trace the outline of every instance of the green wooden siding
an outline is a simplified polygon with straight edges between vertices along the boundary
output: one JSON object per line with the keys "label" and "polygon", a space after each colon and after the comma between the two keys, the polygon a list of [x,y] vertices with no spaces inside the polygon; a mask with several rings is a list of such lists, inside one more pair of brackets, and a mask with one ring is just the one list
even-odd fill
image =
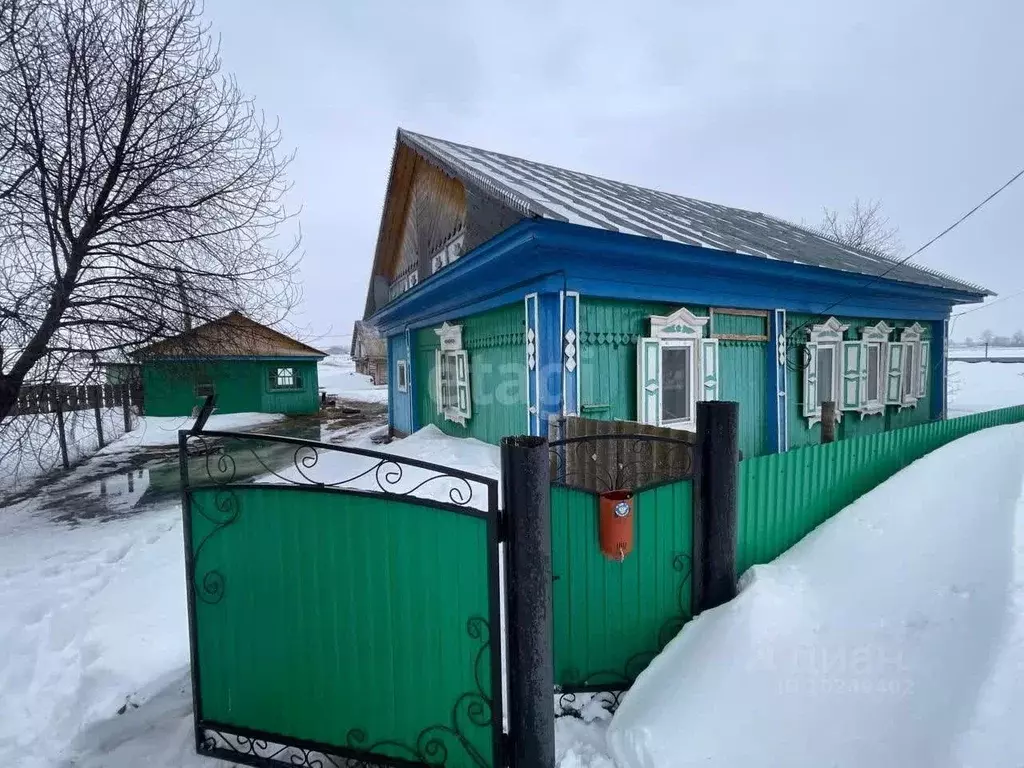
{"label": "green wooden siding", "polygon": [[692,555],[692,482],[682,481],[641,492],[634,499],[634,550],[622,563],[604,558],[598,543],[598,497],[588,492],[555,486],[551,490],[554,650],[555,684],[566,686],[613,684],[632,681],[679,629],[691,613],[690,559]]}
{"label": "green wooden siding", "polygon": [[[667,315],[680,307],[658,303],[629,302],[591,298],[582,296],[579,311],[581,415],[590,418],[633,421],[637,418],[636,401],[637,339],[648,334],[648,318],[652,315]],[[696,314],[706,314],[693,307],[688,307]]]}
{"label": "green wooden siding", "polygon": [[[492,766],[491,727],[475,725],[465,707],[481,703],[478,697],[460,700],[464,694],[490,694],[488,631],[485,620],[489,615],[486,520],[422,505],[372,497],[253,487],[193,491],[191,548],[196,558],[196,628],[202,716],[207,720],[335,745],[364,749],[377,744],[376,752],[411,760],[423,732],[431,727],[449,750],[446,766]],[[474,761],[463,743],[446,732],[456,711],[463,737],[483,762]],[[222,585],[222,595],[204,591],[205,586]],[[228,525],[214,525],[237,512]]]}
{"label": "green wooden siding", "polygon": [[[214,360],[198,362],[184,362],[167,360],[147,362],[142,367],[145,414],[152,416],[176,416],[189,415],[195,406],[203,403],[203,398],[196,395],[196,380],[208,380],[212,382],[217,398],[217,410],[221,413],[254,412],[277,413],[313,413],[319,409],[318,393],[317,362],[308,360],[282,360],[248,359],[244,360]],[[271,370],[278,367],[292,367],[301,375],[303,387],[298,390],[276,390],[270,387],[269,379]]]}
{"label": "green wooden siding", "polygon": [[737,567],[740,574],[752,565],[770,561],[792,546],[817,526],[898,471],[929,452],[957,438],[988,427],[1024,421],[1024,405],[942,421],[936,421],[882,433],[841,440],[831,444],[808,446],[783,453],[744,460],[740,463]]}
{"label": "green wooden siding", "polygon": [[470,437],[497,444],[503,436],[527,433],[525,374],[526,366],[524,341],[525,315],[523,305],[518,303],[470,317],[448,319],[449,324],[462,324],[463,347],[468,351],[472,400],[472,416],[464,427],[446,419],[436,410],[435,353],[439,346],[439,339],[433,327],[421,329],[413,334],[415,385],[414,390],[417,428],[432,423],[447,434],[457,437]]}
{"label": "green wooden siding", "polygon": [[765,343],[755,342],[727,341],[719,341],[719,400],[739,402],[739,448],[744,457],[760,456],[768,452],[767,437],[767,353]]}
{"label": "green wooden siding", "polygon": [[[787,374],[789,441],[789,448],[821,444],[821,423],[808,427],[806,417],[802,416],[804,399],[802,346],[808,338],[807,331],[812,325],[824,322],[827,318],[812,315],[790,314],[787,318],[787,334],[790,340]],[[928,422],[931,414],[931,387],[929,386],[924,397],[918,399],[916,407],[904,408],[888,405],[883,413],[865,416],[855,412],[843,412],[841,421],[837,426],[837,440],[876,434]],[[882,319],[893,328],[900,329],[913,325],[913,320],[897,321],[883,318],[860,318],[836,317],[842,324],[850,326],[844,334],[844,340],[859,340],[861,327],[877,324]],[[930,377],[936,375],[936,367],[941,361],[942,349],[932,348],[932,368]],[[922,322],[924,329],[922,340],[931,339],[931,324]],[[897,329],[890,338],[899,341],[899,333]]]}
{"label": "green wooden siding", "polygon": [[[636,421],[636,359],[637,339],[649,332],[649,318],[653,315],[666,315],[679,309],[679,305],[594,299],[583,296],[580,303],[581,415],[589,418]],[[741,404],[740,449],[745,456],[761,455],[767,451],[766,350],[764,343],[723,341],[719,345],[719,397],[724,400],[735,400]],[[717,329],[722,321],[723,333],[748,333],[751,319],[763,329],[763,322],[758,318],[722,315],[715,319]],[[707,316],[708,307],[686,305],[696,316]]]}

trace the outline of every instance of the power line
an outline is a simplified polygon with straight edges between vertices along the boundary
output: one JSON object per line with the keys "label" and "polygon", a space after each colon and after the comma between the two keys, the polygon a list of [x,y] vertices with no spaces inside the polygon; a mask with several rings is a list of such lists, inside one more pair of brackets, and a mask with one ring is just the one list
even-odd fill
{"label": "power line", "polygon": [[[898,267],[905,264],[957,227],[1024,175],[1024,168],[1022,168],[1007,181],[958,219],[924,244],[906,257],[895,262],[886,270],[880,274],[873,277],[861,286],[859,290],[863,290],[890,273]],[[833,303],[817,314],[819,318],[825,316],[833,309],[854,295],[850,294]],[[809,321],[800,325],[788,335],[792,337],[803,328],[808,325]]]}
{"label": "power line", "polygon": [[1015,297],[1024,294],[1024,288],[1015,292],[998,298],[991,302],[951,315],[955,318],[990,307],[1001,302]]}

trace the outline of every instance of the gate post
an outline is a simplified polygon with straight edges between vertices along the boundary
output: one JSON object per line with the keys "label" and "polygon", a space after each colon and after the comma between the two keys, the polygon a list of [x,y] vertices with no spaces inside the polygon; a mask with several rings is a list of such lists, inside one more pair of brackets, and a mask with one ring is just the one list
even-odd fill
{"label": "gate post", "polygon": [[503,437],[501,445],[503,505],[502,518],[507,537],[506,568],[506,624],[508,635],[508,706],[511,744],[509,749],[512,768],[555,768],[551,542],[550,519],[550,469],[547,440],[542,437]]}
{"label": "gate post", "polygon": [[696,612],[719,606],[735,597],[737,579],[736,562],[738,512],[738,416],[739,404],[735,402],[709,401],[697,403],[697,458],[694,485],[694,567],[693,602]]}

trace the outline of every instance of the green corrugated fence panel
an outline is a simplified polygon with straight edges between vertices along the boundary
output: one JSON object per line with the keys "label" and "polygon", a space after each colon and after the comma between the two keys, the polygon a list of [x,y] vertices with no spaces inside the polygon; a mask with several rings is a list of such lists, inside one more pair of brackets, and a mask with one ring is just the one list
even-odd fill
{"label": "green corrugated fence panel", "polygon": [[564,686],[609,685],[632,682],[690,615],[692,538],[692,482],[680,481],[637,493],[634,505],[634,549],[622,563],[604,558],[598,542],[598,496],[584,491],[555,486],[551,490],[555,684]]}
{"label": "green corrugated fence panel", "polygon": [[740,463],[737,565],[740,574],[754,564],[769,562],[794,544],[818,525],[917,459],[959,437],[993,426],[1024,421],[1024,405],[843,440],[831,444],[802,447],[785,453],[746,459]]}
{"label": "green corrugated fence panel", "polygon": [[[468,746],[492,765],[491,727],[476,727],[456,705],[463,693],[490,692],[488,630],[484,622],[489,615],[486,520],[428,506],[340,493],[253,487],[242,489],[195,489],[192,498],[192,545],[196,558],[196,630],[202,719],[355,749],[379,746],[374,751],[408,759],[413,753],[396,745],[415,745],[425,730],[435,726],[450,727],[457,716]],[[478,765],[455,741],[437,730],[449,749],[448,767]],[[222,598],[212,604],[202,585],[214,586],[223,578]],[[218,528],[213,522],[233,518],[231,523]]]}

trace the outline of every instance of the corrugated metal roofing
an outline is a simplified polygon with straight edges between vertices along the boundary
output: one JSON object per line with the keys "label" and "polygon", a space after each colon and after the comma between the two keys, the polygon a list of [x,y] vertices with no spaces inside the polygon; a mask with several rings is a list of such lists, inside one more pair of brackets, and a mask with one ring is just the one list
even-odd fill
{"label": "corrugated metal roofing", "polygon": [[753,212],[631,185],[426,136],[400,129],[398,138],[426,156],[431,157],[456,177],[465,177],[524,215],[559,220],[581,225],[707,248],[875,276],[885,275],[887,279],[980,294],[990,293],[985,289],[936,271],[911,264],[896,265],[896,261],[872,252],[843,245],[813,231],[763,213]]}

